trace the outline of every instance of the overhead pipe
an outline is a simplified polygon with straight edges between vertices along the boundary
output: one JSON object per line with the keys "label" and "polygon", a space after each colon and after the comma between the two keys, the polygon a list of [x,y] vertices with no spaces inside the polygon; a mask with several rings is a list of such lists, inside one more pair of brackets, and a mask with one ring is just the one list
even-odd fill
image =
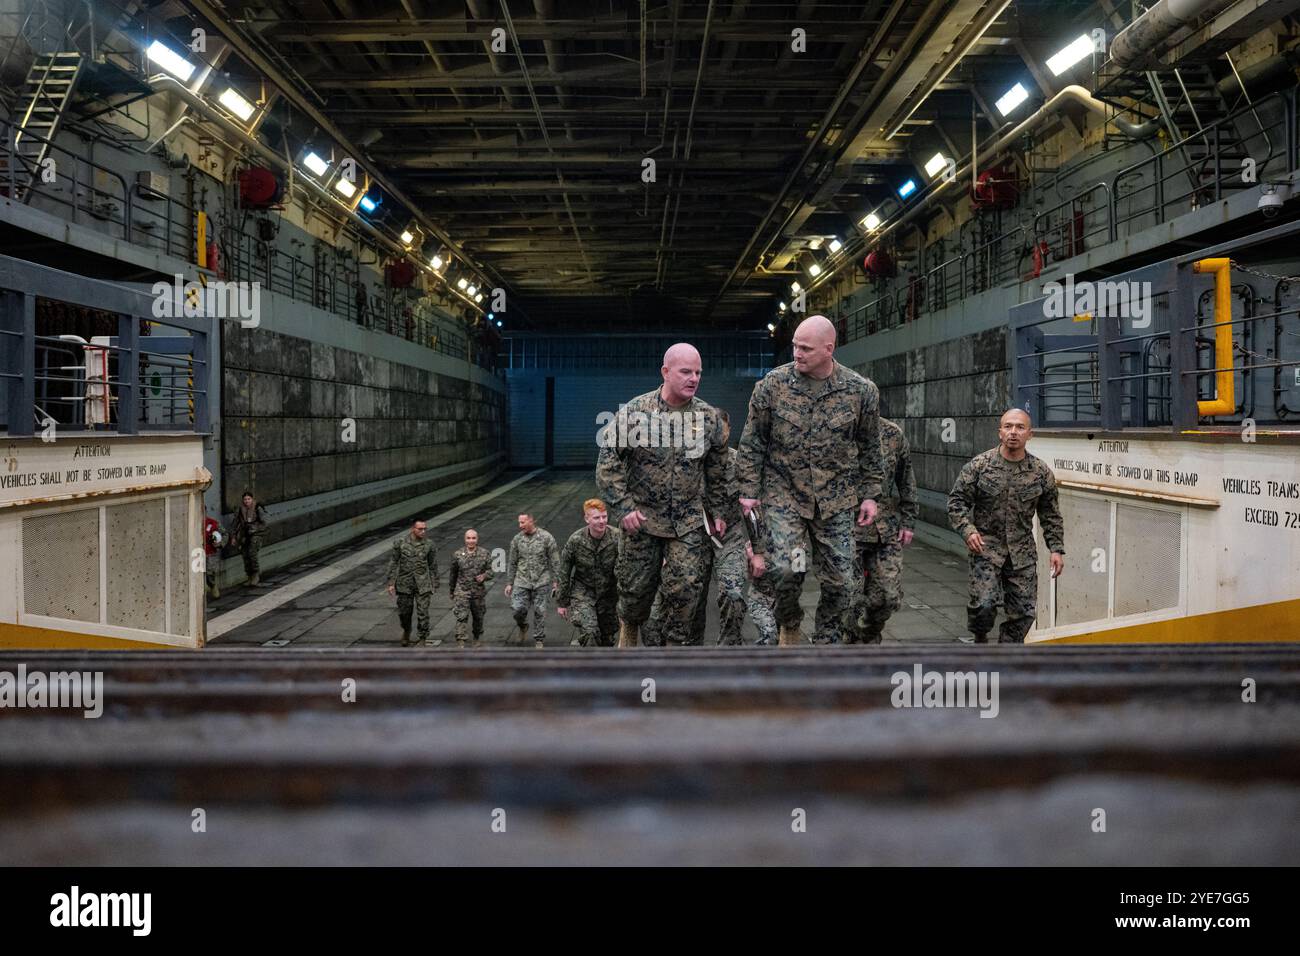
{"label": "overhead pipe", "polygon": [[1110,47],[1111,59],[1119,66],[1129,70],[1148,69],[1167,49],[1169,39],[1179,30],[1200,17],[1215,14],[1235,0],[1160,0],[1115,36]]}

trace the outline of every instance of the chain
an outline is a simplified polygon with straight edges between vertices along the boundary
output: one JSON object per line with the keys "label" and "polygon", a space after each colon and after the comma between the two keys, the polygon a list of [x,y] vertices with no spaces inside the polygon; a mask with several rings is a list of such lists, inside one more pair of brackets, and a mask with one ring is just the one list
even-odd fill
{"label": "chain", "polygon": [[1231,263],[1234,270],[1246,273],[1271,280],[1290,283],[1295,282],[1300,282],[1300,275],[1296,276],[1281,276],[1269,273],[1262,270],[1248,267],[1233,259]]}

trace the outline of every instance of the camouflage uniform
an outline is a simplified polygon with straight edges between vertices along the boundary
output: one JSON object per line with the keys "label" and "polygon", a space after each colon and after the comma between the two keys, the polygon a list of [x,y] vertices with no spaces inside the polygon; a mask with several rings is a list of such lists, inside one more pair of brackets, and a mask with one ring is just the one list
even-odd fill
{"label": "camouflage uniform", "polygon": [[578,633],[578,639],[583,646],[593,643],[600,646],[613,646],[618,629],[617,608],[617,586],[615,572],[622,534],[619,529],[608,526],[600,539],[593,538],[585,526],[570,535],[561,553],[557,607],[568,608],[570,621]]}
{"label": "camouflage uniform", "polygon": [[1037,514],[1049,551],[1064,554],[1063,526],[1054,475],[1045,463],[1027,451],[1022,461],[1007,461],[996,447],[971,459],[962,469],[948,499],[950,525],[964,540],[977,529],[984,540],[984,554],[970,556],[970,601],[968,605],[968,628],[982,643],[995,622],[998,604],[1004,604],[1004,616],[999,642],[1022,643],[1035,618],[1037,550],[1033,534],[1033,517]]}
{"label": "camouflage uniform", "polygon": [[253,521],[247,520],[241,499],[235,511],[231,529],[231,545],[241,552],[246,575],[250,579],[260,574],[259,552],[262,538],[271,522],[266,510],[260,503],[255,503],[255,512]]}
{"label": "camouflage uniform", "polygon": [[419,639],[427,640],[430,628],[429,605],[432,592],[440,586],[440,578],[436,560],[436,552],[432,541],[427,538],[416,540],[409,533],[394,540],[387,572],[387,582],[396,589],[399,616],[405,639],[411,629],[412,609],[416,611]]}
{"label": "camouflage uniform", "polygon": [[705,596],[713,555],[703,527],[703,507],[716,519],[726,508],[726,461],[720,418],[715,408],[695,397],[680,409],[672,409],[656,390],[634,398],[620,410],[620,418],[634,424],[642,414],[653,420],[672,415],[689,424],[677,440],[641,440],[633,433],[618,435],[624,426],[616,419],[602,433],[596,475],[597,488],[610,506],[611,523],[637,509],[645,518],[636,534],[625,534],[617,568],[620,619],[639,628],[649,617],[656,590],[663,590],[663,637],[676,643],[689,643],[692,619]]}
{"label": "camouflage uniform", "polygon": [[800,374],[791,362],[768,373],[753,389],[745,428],[740,442],[737,469],[740,497],[761,500],[770,540],[767,570],[758,586],[775,601],[776,620],[781,627],[798,628],[804,614],[798,603],[810,548],[821,591],[816,617],[816,639],[838,643],[856,586],[854,532],[860,501],[881,495],[882,471],[879,437],[879,392],[872,382],[836,362],[828,379],[821,381]]}
{"label": "camouflage uniform", "polygon": [[509,549],[507,565],[507,583],[512,586],[511,605],[516,624],[522,629],[528,625],[529,608],[533,611],[534,626],[532,636],[537,642],[544,639],[545,617],[550,590],[559,566],[559,551],[553,535],[538,526],[531,535],[520,532],[513,538]]}
{"label": "camouflage uniform", "polygon": [[880,424],[881,445],[884,480],[877,518],[871,525],[855,528],[858,548],[858,580],[863,582],[863,590],[857,597],[855,614],[856,638],[865,643],[879,643],[886,621],[901,605],[903,594],[901,583],[903,546],[898,540],[901,530],[913,530],[919,512],[915,479],[910,459],[910,449],[902,430],[896,423],[882,418]]}
{"label": "camouflage uniform", "polygon": [[[457,549],[452,556],[449,578],[453,612],[456,622],[456,637],[458,641],[466,641],[471,619],[473,641],[478,642],[482,635],[487,585],[493,578],[491,554],[484,548],[478,547],[472,552],[465,548]],[[482,582],[475,580],[480,573],[485,576]]]}

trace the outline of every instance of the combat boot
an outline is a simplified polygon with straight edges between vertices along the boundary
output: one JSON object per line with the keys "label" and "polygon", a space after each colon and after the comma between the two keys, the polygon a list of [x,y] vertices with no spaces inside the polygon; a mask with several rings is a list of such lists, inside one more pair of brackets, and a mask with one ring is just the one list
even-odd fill
{"label": "combat boot", "polygon": [[803,637],[798,625],[792,627],[780,626],[779,630],[778,643],[779,646],[795,646],[803,642]]}
{"label": "combat boot", "polygon": [[208,588],[208,594],[210,599],[214,600],[220,598],[220,589],[218,584],[214,583]]}
{"label": "combat boot", "polygon": [[479,650],[482,646],[480,638],[476,635],[472,640],[472,641],[470,646],[472,650]]}
{"label": "combat boot", "polygon": [[638,646],[640,642],[639,634],[640,626],[623,621],[620,621],[620,629],[617,647],[622,648],[634,648]]}
{"label": "combat boot", "polygon": [[541,638],[536,638],[534,644],[534,649],[539,650],[544,649],[544,640]]}
{"label": "combat boot", "polygon": [[402,647],[410,646],[410,629],[403,629],[400,643]]}
{"label": "combat boot", "polygon": [[978,633],[974,634],[974,643],[979,644],[984,644],[988,643],[988,637],[987,632],[983,633]]}
{"label": "combat boot", "polygon": [[467,647],[467,641],[463,638],[457,638],[457,650],[465,650]]}
{"label": "combat boot", "polygon": [[519,646],[526,646],[529,629],[530,625],[526,623],[518,626],[519,632]]}
{"label": "combat boot", "polygon": [[254,572],[249,578],[249,585],[255,587],[260,584],[260,573]]}

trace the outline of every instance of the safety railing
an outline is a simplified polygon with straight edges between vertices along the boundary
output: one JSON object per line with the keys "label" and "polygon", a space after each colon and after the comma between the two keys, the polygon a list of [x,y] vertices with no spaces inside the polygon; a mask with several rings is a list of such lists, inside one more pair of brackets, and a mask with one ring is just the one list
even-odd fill
{"label": "safety railing", "polygon": [[[900,277],[870,301],[841,313],[841,327],[847,341],[886,330],[918,316],[940,310],[997,285],[1009,285],[1041,270],[1045,260],[1033,263],[1034,249],[1044,244],[1048,261],[1059,261],[1116,240],[1122,231],[1159,225],[1240,189],[1256,188],[1266,177],[1300,167],[1300,132],[1297,128],[1297,92],[1294,88],[1270,94],[1235,110],[1226,117],[1118,170],[1108,181],[1099,180],[1035,214],[1022,242],[1008,241],[1008,234],[942,262],[919,277]],[[1059,170],[1038,186],[1038,193],[1061,192],[1067,181],[1106,154],[1094,154]],[[925,295],[908,294],[919,280]],[[1151,148],[1144,142],[1132,142],[1125,149]],[[1026,195],[1021,201],[1024,206],[1034,198]]]}
{"label": "safety railing", "polygon": [[1300,299],[1300,276],[1277,276],[1254,265],[1252,260],[1273,258],[1275,249],[1300,239],[1300,222],[1293,222],[1241,239],[1091,283],[1089,305],[1095,311],[1076,314],[1070,304],[1048,295],[1011,309],[1014,400],[1045,426],[1120,429],[1127,427],[1192,429],[1202,421],[1284,423],[1300,412]]}
{"label": "safety railing", "polygon": [[260,283],[263,288],[300,302],[308,303],[369,329],[397,336],[457,359],[468,361],[491,370],[496,364],[496,349],[487,346],[491,336],[486,332],[475,334],[461,323],[443,314],[430,296],[417,289],[378,287],[373,290],[353,269],[339,268],[343,263],[330,253],[311,261],[275,248],[272,244],[246,233],[223,229],[221,245],[231,277],[243,281]]}
{"label": "safety railing", "polygon": [[[0,255],[0,417],[9,436],[51,435],[60,429],[134,434],[150,430],[209,432],[208,383],[213,361],[212,318],[174,316],[161,323],[154,314],[154,298],[151,294]],[[79,316],[105,334],[92,333],[87,337],[68,330],[79,323],[68,316]],[[38,299],[71,308],[48,310],[38,318]]]}

